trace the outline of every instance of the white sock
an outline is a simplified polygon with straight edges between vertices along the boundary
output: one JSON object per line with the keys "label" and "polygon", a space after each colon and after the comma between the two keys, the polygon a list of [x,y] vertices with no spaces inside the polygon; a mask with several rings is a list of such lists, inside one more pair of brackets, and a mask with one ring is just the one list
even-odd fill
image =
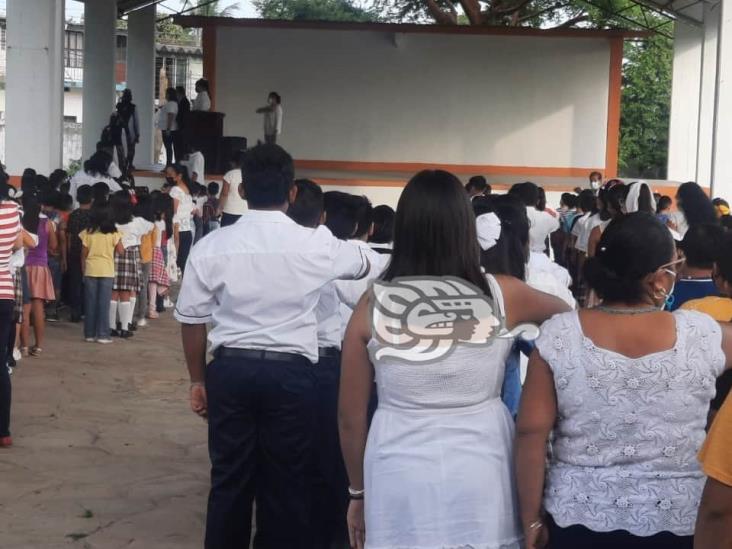
{"label": "white sock", "polygon": [[114,300],[110,302],[109,321],[111,330],[116,330],[117,326],[116,327],[117,317],[117,313],[119,302]]}
{"label": "white sock", "polygon": [[134,320],[134,317],[136,309],[137,298],[136,296],[130,298],[130,301],[132,313],[131,322]]}
{"label": "white sock", "polygon": [[127,331],[129,330],[129,326],[132,319],[132,309],[131,302],[127,301],[128,302],[120,302],[119,306],[121,325],[122,323],[122,330]]}

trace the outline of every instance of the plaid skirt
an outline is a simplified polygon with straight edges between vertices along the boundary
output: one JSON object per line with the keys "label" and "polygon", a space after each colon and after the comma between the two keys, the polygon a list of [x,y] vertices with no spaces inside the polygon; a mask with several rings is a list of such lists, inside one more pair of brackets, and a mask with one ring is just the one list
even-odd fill
{"label": "plaid skirt", "polygon": [[137,292],[141,290],[141,284],[142,278],[139,246],[132,246],[125,249],[124,254],[115,256],[115,278],[113,288],[116,291],[132,291]]}
{"label": "plaid skirt", "polygon": [[170,287],[170,282],[166,267],[161,247],[155,247],[153,250],[153,256],[150,280],[151,283],[154,283],[164,287]]}

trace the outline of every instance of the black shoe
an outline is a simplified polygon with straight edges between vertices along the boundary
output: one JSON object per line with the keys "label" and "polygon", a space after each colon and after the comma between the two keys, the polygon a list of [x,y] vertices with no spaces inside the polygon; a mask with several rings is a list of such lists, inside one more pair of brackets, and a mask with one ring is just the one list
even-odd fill
{"label": "black shoe", "polygon": [[135,335],[130,331],[126,330],[122,330],[124,331],[121,331],[120,336],[123,339],[128,339],[133,337]]}
{"label": "black shoe", "polygon": [[110,331],[110,336],[113,337],[122,337],[121,334],[121,330],[115,329],[114,329]]}
{"label": "black shoe", "polygon": [[138,328],[137,322],[132,322],[129,326],[129,331],[132,332],[136,332]]}
{"label": "black shoe", "polygon": [[12,355],[12,351],[11,351],[7,359],[7,366],[10,368],[15,368],[17,364],[16,361]]}

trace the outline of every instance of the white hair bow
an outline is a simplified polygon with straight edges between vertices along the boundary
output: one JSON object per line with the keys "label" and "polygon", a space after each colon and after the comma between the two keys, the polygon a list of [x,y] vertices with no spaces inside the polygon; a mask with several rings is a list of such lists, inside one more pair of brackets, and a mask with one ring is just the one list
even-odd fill
{"label": "white hair bow", "polygon": [[491,213],[482,214],[476,218],[476,227],[479,244],[482,250],[486,251],[492,248],[500,238],[502,226],[501,221],[496,214],[491,212]]}

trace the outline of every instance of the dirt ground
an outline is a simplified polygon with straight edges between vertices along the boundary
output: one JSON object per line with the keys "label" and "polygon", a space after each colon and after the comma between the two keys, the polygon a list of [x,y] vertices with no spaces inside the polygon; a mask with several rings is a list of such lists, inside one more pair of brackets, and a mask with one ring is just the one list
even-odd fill
{"label": "dirt ground", "polygon": [[11,429],[15,444],[12,449],[0,449],[0,548],[5,549],[44,549],[67,548],[92,549],[201,549],[208,482],[205,423],[188,411],[188,383],[176,324],[168,313],[148,327],[140,329],[134,339],[105,346],[83,342],[81,325],[66,323],[48,324],[43,357],[22,359],[13,376],[13,404]]}

